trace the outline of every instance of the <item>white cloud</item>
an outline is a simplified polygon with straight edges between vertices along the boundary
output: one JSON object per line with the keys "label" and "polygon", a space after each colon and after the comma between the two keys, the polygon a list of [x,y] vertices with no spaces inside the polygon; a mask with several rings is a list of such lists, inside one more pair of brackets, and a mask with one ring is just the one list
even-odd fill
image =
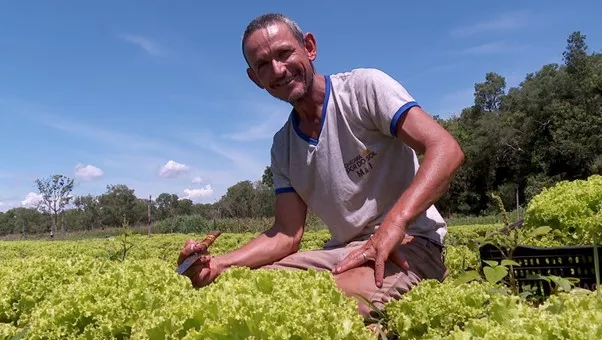
{"label": "white cloud", "polygon": [[504,31],[516,29],[526,26],[531,20],[531,14],[527,11],[518,11],[516,12],[506,13],[492,19],[471,25],[456,28],[450,31],[450,35],[453,37],[463,37],[477,34],[489,31]]}
{"label": "white cloud", "polygon": [[[29,103],[18,102],[13,105],[7,105],[7,110],[11,111],[15,114],[28,116],[30,120],[34,121],[39,124],[47,126],[57,130],[65,132],[114,147],[121,152],[125,149],[134,151],[138,153],[141,151],[149,151],[153,154],[159,153],[173,155],[183,155],[181,149],[164,140],[155,138],[149,138],[143,135],[109,129],[105,129],[97,124],[91,124],[75,121],[55,114],[51,114]],[[1,107],[3,102],[0,102]]]}
{"label": "white cloud", "polygon": [[14,208],[19,207],[19,202],[17,201],[2,201],[4,202],[0,202],[0,212],[5,212]]}
{"label": "white cloud", "polygon": [[11,204],[3,202],[0,202],[0,212],[5,212],[15,207],[15,203]]}
{"label": "white cloud", "polygon": [[177,176],[190,170],[190,167],[184,164],[178,163],[172,160],[170,160],[164,166],[163,165],[159,171],[159,176],[166,178],[170,178],[177,177]]}
{"label": "white cloud", "polygon": [[465,54],[492,54],[511,53],[528,47],[524,45],[510,44],[502,42],[495,42],[493,43],[489,43],[483,44],[476,46],[470,47],[460,51]]}
{"label": "white cloud", "polygon": [[[261,174],[265,166],[265,162],[269,162],[269,159],[262,162],[258,157],[252,154],[252,149],[246,148],[244,144],[231,147],[225,145],[219,142],[219,139],[215,137],[213,133],[205,130],[193,134],[189,133],[182,133],[180,137],[185,139],[188,142],[194,145],[218,155],[234,163],[242,172],[238,172],[238,176],[257,176],[257,174]],[[268,148],[268,152],[264,152],[264,155],[270,153]]]}
{"label": "white cloud", "polygon": [[223,135],[223,137],[236,141],[245,141],[264,140],[268,140],[272,139],[274,134],[283,124],[287,117],[283,118],[281,113],[277,114],[273,114],[265,120],[255,125],[249,126],[247,129]]}
{"label": "white cloud", "polygon": [[148,38],[142,36],[129,34],[123,34],[119,37],[125,41],[135,45],[139,47],[149,54],[155,56],[161,56],[165,54],[165,48],[160,45],[154,41]]}
{"label": "white cloud", "polygon": [[192,183],[195,184],[199,184],[203,183],[204,179],[199,176],[192,178]]}
{"label": "white cloud", "polygon": [[31,192],[29,192],[23,201],[21,201],[22,206],[30,208],[35,207],[42,201],[42,195],[37,193]]}
{"label": "white cloud", "polygon": [[103,171],[97,167],[89,164],[88,165],[78,164],[77,164],[75,168],[75,178],[84,181],[90,181],[95,179],[100,178],[104,175]]}
{"label": "white cloud", "polygon": [[246,141],[267,140],[271,140],[273,136],[282,126],[288,118],[290,113],[290,105],[277,102],[269,102],[261,100],[262,101],[254,101],[244,104],[245,110],[253,111],[252,112],[253,117],[261,119],[258,123],[252,125],[250,124],[246,124],[244,129],[230,133],[222,135],[222,137],[235,141]]}
{"label": "white cloud", "polygon": [[189,199],[193,201],[198,200],[202,198],[206,198],[212,196],[214,193],[214,191],[209,183],[204,188],[190,189],[184,189],[185,196],[181,197],[181,199]]}

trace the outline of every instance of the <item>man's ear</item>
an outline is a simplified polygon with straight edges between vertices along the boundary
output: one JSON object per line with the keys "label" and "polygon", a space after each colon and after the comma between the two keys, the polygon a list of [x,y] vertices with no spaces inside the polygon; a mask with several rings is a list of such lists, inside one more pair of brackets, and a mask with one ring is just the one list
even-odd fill
{"label": "man's ear", "polygon": [[260,88],[262,89],[264,88],[260,83],[255,74],[251,68],[247,68],[247,74],[250,79]]}
{"label": "man's ear", "polygon": [[315,37],[312,33],[309,32],[305,34],[304,39],[305,46],[306,52],[308,55],[310,61],[314,61],[316,59],[317,55],[317,45]]}

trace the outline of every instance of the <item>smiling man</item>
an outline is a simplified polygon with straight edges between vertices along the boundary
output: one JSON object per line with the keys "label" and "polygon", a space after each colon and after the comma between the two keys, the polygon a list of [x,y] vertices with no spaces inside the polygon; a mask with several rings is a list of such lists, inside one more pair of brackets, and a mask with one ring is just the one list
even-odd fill
{"label": "smiling man", "polygon": [[[255,19],[248,26],[243,36],[242,51],[248,65],[247,73],[251,81],[274,97],[291,104],[292,109],[284,126],[275,134],[271,151],[273,179],[276,193],[274,226],[244,246],[229,253],[211,258],[208,266],[200,261],[185,273],[196,288],[209,284],[230,266],[246,266],[252,268],[315,269],[331,271],[339,287],[349,295],[361,294],[380,307],[392,299],[396,299],[424,279],[444,280],[446,273],[442,252],[447,226],[433,204],[443,195],[464,159],[463,153],[455,139],[423,110],[400,83],[381,70],[365,68],[329,75],[320,74],[312,64],[317,56],[317,43],[313,34],[305,33],[289,18],[280,14],[266,14]],[[316,213],[328,227],[333,238],[322,249],[300,252],[299,247],[303,234],[308,208]],[[180,255],[179,263],[196,249],[198,243],[189,240]],[[370,309],[360,301],[357,309],[366,316]],[[420,166],[415,152],[424,154]]]}

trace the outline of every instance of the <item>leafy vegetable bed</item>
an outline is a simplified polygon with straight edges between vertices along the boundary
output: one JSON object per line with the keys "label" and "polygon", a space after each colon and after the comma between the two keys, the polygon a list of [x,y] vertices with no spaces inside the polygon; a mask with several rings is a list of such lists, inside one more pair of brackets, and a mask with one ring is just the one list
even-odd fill
{"label": "leafy vegetable bed", "polygon": [[[374,339],[376,335],[365,327],[364,321],[356,312],[355,301],[338,290],[329,273],[312,271],[274,271],[234,268],[219,277],[216,283],[202,289],[192,289],[187,278],[175,274],[175,263],[179,249],[189,237],[200,238],[204,235],[182,234],[135,236],[125,233],[121,237],[80,241],[25,241],[0,243],[0,338],[23,336],[28,339],[107,338],[158,339],[172,338],[201,339]],[[557,210],[557,217],[545,211],[550,207],[543,198],[534,199],[525,227],[506,234],[491,235],[500,225],[450,227],[446,252],[446,263],[451,274],[444,283],[424,281],[398,301],[390,302],[380,316],[383,333],[390,337],[404,339],[564,339],[602,339],[602,292],[571,288],[562,280],[552,295],[544,298],[519,293],[507,283],[508,267],[517,265],[510,256],[505,261],[484,264],[479,257],[479,247],[485,242],[506,246],[527,245],[543,247],[559,247],[597,242],[602,227],[598,222],[602,200],[587,194],[590,189],[560,184],[586,204],[587,209],[573,203]],[[255,234],[223,234],[212,246],[211,252],[218,254],[237,247],[251,239]],[[302,245],[303,250],[320,248],[329,236],[326,231],[306,232]],[[598,184],[598,178],[580,185]],[[586,216],[575,218],[575,210]]]}

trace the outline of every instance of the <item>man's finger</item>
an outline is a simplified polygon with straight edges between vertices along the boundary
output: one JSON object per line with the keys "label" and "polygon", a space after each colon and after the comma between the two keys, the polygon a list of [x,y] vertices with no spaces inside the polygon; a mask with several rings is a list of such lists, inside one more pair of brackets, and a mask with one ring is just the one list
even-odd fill
{"label": "man's finger", "polygon": [[199,244],[197,241],[189,239],[190,240],[187,240],[184,247],[180,252],[177,263],[179,265],[187,258],[192,254],[198,250]]}
{"label": "man's finger", "polygon": [[193,287],[202,287],[208,284],[207,280],[210,276],[211,271],[209,267],[204,267],[204,268],[200,270],[197,274],[192,276],[190,279]]}
{"label": "man's finger", "polygon": [[186,241],[184,246],[180,251],[179,256],[177,262],[179,266],[186,258],[190,256],[191,252],[190,249],[190,245],[194,243],[195,241],[190,239]]}
{"label": "man's finger", "polygon": [[357,251],[349,254],[344,260],[340,262],[340,264],[335,267],[333,271],[334,274],[339,274],[350,269],[357,267],[365,263],[368,258],[363,255],[367,252]]}
{"label": "man's finger", "polygon": [[378,288],[381,288],[383,283],[384,277],[385,261],[380,254],[376,256],[375,264],[375,268],[374,272],[375,278],[375,283]]}

